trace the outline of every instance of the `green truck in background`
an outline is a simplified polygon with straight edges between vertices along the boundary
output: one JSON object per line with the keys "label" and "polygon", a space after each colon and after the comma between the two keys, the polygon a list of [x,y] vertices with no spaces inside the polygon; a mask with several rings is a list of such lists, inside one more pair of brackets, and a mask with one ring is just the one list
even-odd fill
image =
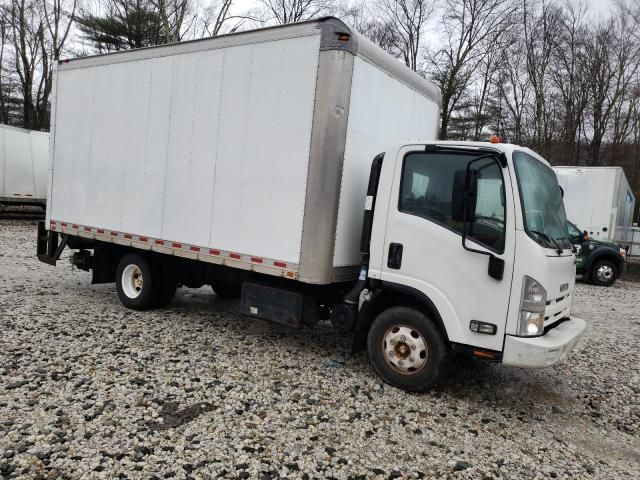
{"label": "green truck in background", "polygon": [[624,273],[626,266],[626,250],[619,245],[613,242],[598,240],[590,238],[587,231],[582,231],[574,224],[568,221],[568,229],[571,242],[574,246],[576,258],[576,273],[582,275],[584,281],[600,286],[610,286],[616,281],[618,277]]}

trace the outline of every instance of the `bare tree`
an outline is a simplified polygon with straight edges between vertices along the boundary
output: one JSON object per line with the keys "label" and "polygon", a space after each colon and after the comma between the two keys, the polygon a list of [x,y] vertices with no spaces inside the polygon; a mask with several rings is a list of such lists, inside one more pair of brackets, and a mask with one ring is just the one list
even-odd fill
{"label": "bare tree", "polygon": [[426,24],[434,10],[434,0],[379,0],[383,19],[382,25],[389,30],[388,38],[392,39],[397,55],[402,58],[407,66],[416,72],[419,68],[418,61],[422,46],[422,39]]}
{"label": "bare tree", "polygon": [[630,31],[631,27],[626,16],[620,16],[596,27],[590,36],[586,51],[586,65],[589,82],[589,118],[583,127],[583,135],[589,143],[589,155],[586,164],[595,165],[600,164],[602,147],[608,130],[617,111],[626,100],[626,95],[632,85],[638,71],[640,58],[638,40]]}
{"label": "bare tree", "polygon": [[6,55],[5,48],[10,46],[13,72],[16,76],[22,103],[22,116],[21,123],[24,127],[34,129],[49,129],[49,99],[52,88],[52,71],[55,60],[60,56],[70,31],[74,18],[76,5],[75,0],[12,0],[10,5],[5,5],[2,11],[5,28],[2,57]]}
{"label": "bare tree", "polygon": [[557,47],[553,49],[550,76],[556,93],[555,97],[562,106],[562,125],[559,139],[561,151],[561,158],[563,163],[578,164],[580,157],[580,128],[584,120],[588,91],[588,77],[585,70],[585,64],[586,54],[585,49],[587,33],[585,22],[585,17],[587,10],[587,3],[583,0],[575,2],[566,2],[559,20],[560,25],[557,43]]}
{"label": "bare tree", "polygon": [[512,0],[443,0],[441,24],[444,34],[444,47],[429,56],[433,78],[440,87],[442,94],[442,108],[440,138],[447,139],[449,123],[458,102],[473,78],[477,66],[486,58],[488,49],[501,47],[502,34],[511,28],[517,7]]}
{"label": "bare tree", "polygon": [[274,21],[279,24],[285,24],[297,22],[310,19],[325,14],[331,13],[335,7],[334,0],[259,0],[266,11],[266,16],[265,21]]}
{"label": "bare tree", "polygon": [[380,16],[378,10],[372,11],[363,0],[362,2],[348,5],[340,4],[337,13],[338,16],[357,31],[368,38],[375,43],[381,48],[392,55],[398,55],[397,47],[399,40],[397,34],[397,30],[392,21],[387,18]]}
{"label": "bare tree", "polygon": [[7,23],[4,14],[0,18],[0,39],[1,43],[0,48],[0,123],[9,124],[9,117],[8,100],[9,90],[6,85],[5,78],[6,70],[5,72],[6,46],[10,36],[8,31],[9,27]]}
{"label": "bare tree", "polygon": [[193,10],[193,6],[190,0],[151,0],[152,5],[154,6],[161,21],[163,36],[166,40],[166,43],[175,43],[181,41],[186,30],[189,30],[193,25],[195,21],[195,13]]}
{"label": "bare tree", "polygon": [[231,8],[235,0],[215,0],[202,11],[200,22],[202,27],[200,36],[216,36],[226,32],[232,33],[240,29],[248,22],[258,22],[259,20],[253,11],[248,11],[241,14],[231,14]]}
{"label": "bare tree", "polygon": [[526,136],[525,132],[527,99],[530,93],[531,85],[526,74],[525,59],[518,53],[524,51],[523,40],[514,34],[512,44],[500,53],[501,59],[495,84],[501,107],[501,112],[504,116],[503,137],[513,143],[523,144]]}
{"label": "bare tree", "polygon": [[549,86],[550,78],[549,74],[552,55],[558,44],[558,37],[560,29],[560,10],[549,0],[542,0],[540,5],[535,1],[523,0],[523,31],[525,46],[526,69],[533,97],[532,101],[531,146],[536,150],[544,154],[548,154],[551,141],[550,136],[556,132],[551,126],[554,111],[548,109]]}

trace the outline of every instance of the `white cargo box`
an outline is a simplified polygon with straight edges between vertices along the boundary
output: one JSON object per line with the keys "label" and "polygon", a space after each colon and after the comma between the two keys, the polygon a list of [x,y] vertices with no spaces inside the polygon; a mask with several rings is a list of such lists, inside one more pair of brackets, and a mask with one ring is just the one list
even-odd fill
{"label": "white cargo box", "polygon": [[635,199],[622,167],[571,167],[561,166],[554,168],[560,185],[564,191],[564,203],[568,219],[582,229],[587,230],[594,239],[616,241],[626,245],[631,241],[631,229],[635,203]]}
{"label": "white cargo box", "polygon": [[0,203],[29,203],[44,204],[46,200],[47,188],[47,169],[49,150],[49,133],[30,130],[4,125],[0,125]]}
{"label": "white cargo box", "polygon": [[324,284],[352,278],[360,262],[359,243],[369,170],[374,156],[393,144],[409,140],[435,138],[438,123],[440,95],[434,86],[336,19],[330,18],[172,45],[63,61],[57,65],[52,118],[52,141],[47,219],[52,230],[298,279],[310,283]]}

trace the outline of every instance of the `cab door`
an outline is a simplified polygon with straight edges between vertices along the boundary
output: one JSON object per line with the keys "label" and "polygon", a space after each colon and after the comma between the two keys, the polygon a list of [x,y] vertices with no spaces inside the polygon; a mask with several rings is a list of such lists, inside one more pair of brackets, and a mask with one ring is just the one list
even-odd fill
{"label": "cab door", "polygon": [[[428,297],[437,309],[443,321],[450,341],[498,351],[502,349],[512,282],[515,241],[513,197],[508,169],[502,166],[497,156],[487,156],[486,151],[467,147],[463,149],[448,147],[427,151],[413,147],[401,148],[395,162],[389,202],[386,213],[386,225],[380,269],[380,278],[384,284],[391,283],[420,292]],[[473,220],[467,223],[466,249],[463,245],[463,222],[455,220],[452,214],[455,172],[466,172],[468,164],[477,179]],[[495,334],[474,333],[469,326],[472,320],[488,323],[496,326]],[[490,276],[489,259],[491,255],[505,263],[501,279]]]}

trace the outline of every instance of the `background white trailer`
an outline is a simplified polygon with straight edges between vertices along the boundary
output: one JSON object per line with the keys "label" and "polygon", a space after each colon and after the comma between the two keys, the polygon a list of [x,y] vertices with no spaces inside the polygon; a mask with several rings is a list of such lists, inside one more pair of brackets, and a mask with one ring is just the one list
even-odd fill
{"label": "background white trailer", "polygon": [[64,61],[57,65],[52,117],[52,141],[47,219],[50,230],[296,279],[322,285],[355,277],[360,263],[359,243],[369,170],[374,156],[395,143],[418,139],[434,139],[438,125],[440,96],[437,88],[336,19],[331,18],[171,45]]}
{"label": "background white trailer", "polygon": [[45,204],[47,191],[47,170],[49,151],[49,133],[24,129],[0,124],[0,204]]}
{"label": "background white trailer", "polygon": [[560,185],[564,190],[564,203],[568,219],[580,228],[588,231],[595,239],[615,241],[627,246],[631,240],[631,230],[635,202],[635,198],[628,181],[621,167],[561,167],[554,167]]}

